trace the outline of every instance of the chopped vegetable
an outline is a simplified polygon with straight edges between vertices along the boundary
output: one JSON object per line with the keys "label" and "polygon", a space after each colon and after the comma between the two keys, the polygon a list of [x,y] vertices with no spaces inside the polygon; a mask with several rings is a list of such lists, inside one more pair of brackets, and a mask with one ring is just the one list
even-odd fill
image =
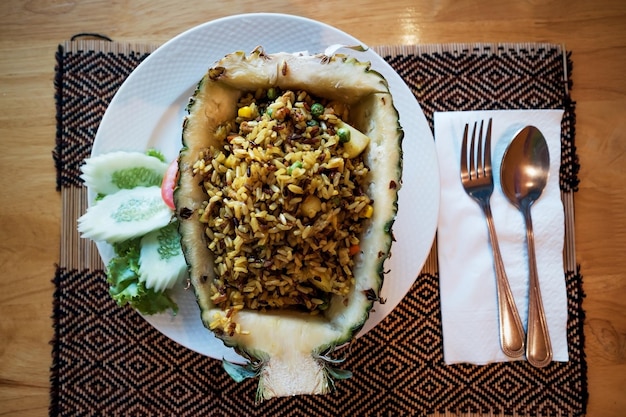
{"label": "chopped vegetable", "polygon": [[372,205],[367,205],[364,210],[362,217],[369,218],[371,218],[373,214],[374,209]]}
{"label": "chopped vegetable", "polygon": [[350,256],[354,256],[360,252],[360,250],[361,250],[359,245],[351,245],[349,249],[349,254]]}
{"label": "chopped vegetable", "polygon": [[244,106],[238,109],[238,117],[249,119],[253,118],[255,114],[255,112],[253,108],[249,106]]}
{"label": "chopped vegetable", "polygon": [[344,151],[344,156],[347,158],[354,158],[362,153],[366,149],[370,142],[370,138],[358,130],[347,123],[340,121],[337,125],[339,130],[344,129],[348,130],[349,134],[349,139],[343,143]]}
{"label": "chopped vegetable", "polygon": [[345,143],[350,141],[350,130],[344,127],[342,127],[338,129],[336,133],[339,139],[340,144],[341,143]]}
{"label": "chopped vegetable", "polygon": [[267,98],[271,100],[273,100],[277,98],[279,94],[277,89],[274,87],[272,87],[267,90]]}
{"label": "chopped vegetable", "polygon": [[302,162],[300,161],[296,161],[287,169],[287,173],[290,175],[292,174],[295,169],[302,168],[303,166]]}
{"label": "chopped vegetable", "polygon": [[317,117],[321,116],[324,112],[325,108],[324,107],[321,103],[313,103],[315,104],[311,105],[311,111],[310,109],[311,114],[313,117]]}
{"label": "chopped vegetable", "polygon": [[105,197],[97,203],[89,208],[85,214],[78,219],[78,229],[84,238],[90,238],[97,241],[106,241],[110,243],[119,242],[141,236],[151,231],[163,227],[169,223],[173,215],[172,211],[164,202],[161,196],[161,189],[157,186],[151,187],[137,187],[133,189],[124,189]]}

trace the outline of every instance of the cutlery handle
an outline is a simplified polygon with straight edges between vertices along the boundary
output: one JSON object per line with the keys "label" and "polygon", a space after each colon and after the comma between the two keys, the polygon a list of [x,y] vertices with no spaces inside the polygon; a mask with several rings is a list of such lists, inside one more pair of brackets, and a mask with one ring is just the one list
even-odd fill
{"label": "cutlery handle", "polygon": [[525,348],[524,343],[524,329],[519,315],[506,273],[499,246],[492,214],[489,203],[483,205],[483,208],[487,222],[490,240],[494,258],[499,318],[500,334],[500,342],[502,350],[508,357],[515,358],[522,356]]}
{"label": "cutlery handle", "polygon": [[534,240],[534,236],[529,204],[524,211],[524,217],[526,225],[527,240],[529,264],[529,298],[527,332],[527,359],[534,367],[545,367],[551,362],[553,353],[549,334],[545,312],[543,306],[538,276]]}

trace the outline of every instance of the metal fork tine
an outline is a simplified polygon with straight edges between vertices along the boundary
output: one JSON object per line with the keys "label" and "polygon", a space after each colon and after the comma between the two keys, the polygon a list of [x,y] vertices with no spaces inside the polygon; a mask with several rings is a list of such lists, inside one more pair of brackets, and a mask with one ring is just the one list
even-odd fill
{"label": "metal fork tine", "polygon": [[487,127],[485,142],[485,146],[484,169],[486,176],[490,176],[492,171],[491,158],[491,136],[492,124],[492,120],[490,117]]}
{"label": "metal fork tine", "polygon": [[474,124],[471,140],[470,146],[469,157],[470,161],[469,162],[470,164],[469,175],[471,179],[475,179],[476,177],[475,160],[474,154],[475,156],[475,144],[476,128],[477,124],[475,122]]}
{"label": "metal fork tine", "polygon": [[467,178],[468,174],[467,163],[467,151],[468,129],[468,124],[465,125],[465,126],[462,143],[461,156],[461,175],[462,179],[463,179]]}

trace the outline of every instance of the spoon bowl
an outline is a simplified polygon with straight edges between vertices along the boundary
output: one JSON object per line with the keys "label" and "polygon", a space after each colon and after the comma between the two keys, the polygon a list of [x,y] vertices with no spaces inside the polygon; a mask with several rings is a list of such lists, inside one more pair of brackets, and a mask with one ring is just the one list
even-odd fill
{"label": "spoon bowl", "polygon": [[504,192],[511,203],[521,210],[526,206],[531,204],[539,198],[547,182],[550,161],[547,143],[542,133],[535,126],[527,126],[517,134],[505,152],[501,168],[501,185]]}
{"label": "spoon bowl", "polygon": [[526,228],[526,239],[528,248],[529,270],[529,297],[527,332],[526,355],[529,362],[535,367],[544,367],[552,361],[552,349],[544,310],[541,295],[536,262],[531,212],[531,206],[540,196],[546,185],[549,173],[550,158],[547,143],[542,133],[535,126],[527,126],[516,135],[504,154],[501,169],[500,181],[504,193],[511,203],[521,211],[524,217]]}

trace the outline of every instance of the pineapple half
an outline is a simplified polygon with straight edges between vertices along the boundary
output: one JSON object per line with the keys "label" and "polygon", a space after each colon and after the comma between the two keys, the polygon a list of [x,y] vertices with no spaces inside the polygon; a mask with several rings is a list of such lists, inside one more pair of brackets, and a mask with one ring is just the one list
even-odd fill
{"label": "pineapple half", "polygon": [[237,321],[244,332],[232,334],[217,333],[218,337],[250,361],[246,366],[240,366],[224,362],[225,370],[238,381],[246,377],[259,377],[258,400],[279,396],[328,393],[334,386],[334,379],[348,378],[351,372],[335,368],[336,361],[326,356],[335,348],[351,341],[367,319],[374,302],[378,300],[384,274],[383,263],[389,257],[392,240],[391,228],[397,212],[397,197],[401,176],[401,142],[404,135],[384,76],[370,69],[370,64],[342,55],[268,54],[259,47],[251,53],[237,52],[227,55],[213,66],[200,81],[188,106],[182,134],[183,146],[179,158],[179,183],[174,195],[182,240],[182,245],[189,268],[191,281],[201,310],[201,317],[206,327],[224,312],[211,301],[209,290],[213,269],[213,256],[205,241],[204,227],[198,220],[198,210],[206,196],[191,169],[200,152],[216,142],[215,132],[218,126],[237,117],[236,104],[243,92],[273,87],[295,90],[303,89],[319,97],[342,101],[350,106],[351,119],[346,121],[371,139],[363,158],[371,171],[366,193],[373,199],[374,210],[361,239],[361,252],[357,257],[354,270],[356,282],[348,296],[334,296],[324,314],[316,315],[290,310],[275,310],[268,312],[244,310],[237,312]]}

